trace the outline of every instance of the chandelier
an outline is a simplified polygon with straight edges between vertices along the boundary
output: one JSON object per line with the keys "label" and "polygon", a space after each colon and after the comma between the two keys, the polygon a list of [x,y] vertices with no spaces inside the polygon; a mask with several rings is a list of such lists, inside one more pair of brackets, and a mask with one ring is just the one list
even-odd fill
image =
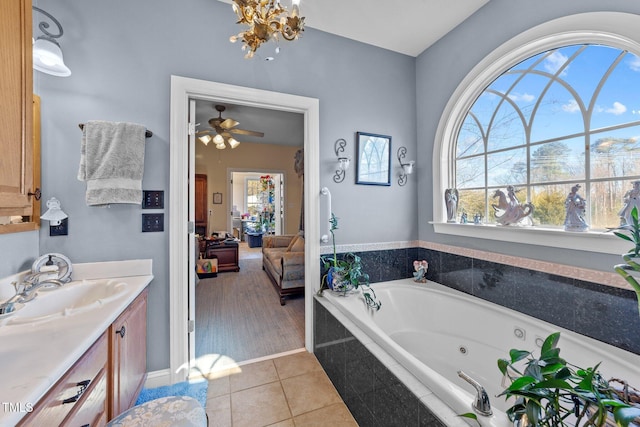
{"label": "chandelier", "polygon": [[280,36],[288,41],[295,40],[304,29],[304,17],[299,16],[299,0],[292,0],[292,10],[290,14],[286,8],[281,5],[279,0],[233,0],[232,8],[240,20],[236,23],[248,25],[248,29],[230,37],[230,41],[234,43],[240,38],[244,44],[242,50],[248,50],[244,58],[252,58],[256,50],[264,43],[272,39],[278,41]]}

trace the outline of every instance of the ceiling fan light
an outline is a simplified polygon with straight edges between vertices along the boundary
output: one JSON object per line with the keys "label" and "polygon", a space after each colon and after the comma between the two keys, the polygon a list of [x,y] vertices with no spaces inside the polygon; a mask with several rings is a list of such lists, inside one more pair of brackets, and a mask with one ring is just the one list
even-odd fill
{"label": "ceiling fan light", "polygon": [[224,139],[221,135],[217,134],[213,139],[214,143],[217,145],[224,144]]}
{"label": "ceiling fan light", "polygon": [[236,140],[232,137],[228,139],[228,142],[231,148],[233,149],[237,147],[240,143],[240,142]]}
{"label": "ceiling fan light", "polygon": [[204,135],[200,137],[197,138],[206,145],[208,145],[209,141],[210,143],[212,139],[210,135]]}
{"label": "ceiling fan light", "polygon": [[216,144],[216,148],[220,150],[222,150],[226,148],[225,144],[223,143],[219,144]]}

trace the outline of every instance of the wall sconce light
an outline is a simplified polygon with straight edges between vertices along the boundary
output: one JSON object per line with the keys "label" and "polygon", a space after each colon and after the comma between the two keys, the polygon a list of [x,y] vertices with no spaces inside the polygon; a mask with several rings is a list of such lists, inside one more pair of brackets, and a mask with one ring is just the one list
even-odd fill
{"label": "wall sconce light", "polygon": [[403,186],[406,184],[408,175],[412,174],[414,165],[415,165],[415,161],[412,160],[406,163],[403,163],[403,159],[405,158],[407,150],[405,147],[400,147],[398,150],[397,155],[401,168],[400,175],[398,179],[398,185]]}
{"label": "wall sconce light", "polygon": [[62,210],[60,205],[60,201],[53,197],[45,203],[48,209],[45,213],[41,215],[41,219],[49,221],[51,226],[57,226],[61,224],[62,220],[68,218],[68,215]]}
{"label": "wall sconce light", "polygon": [[63,55],[59,43],[55,40],[63,35],[63,29],[60,23],[49,13],[33,5],[32,9],[43,14],[51,20],[58,27],[58,35],[48,31],[50,24],[45,21],[40,22],[38,26],[43,35],[37,37],[33,45],[33,68],[44,73],[56,76],[65,77],[71,75],[70,69],[64,64]]}
{"label": "wall sconce light", "polygon": [[345,148],[347,144],[346,140],[341,138],[336,141],[334,145],[334,150],[338,159],[338,167],[333,178],[334,182],[339,183],[343,181],[346,175],[346,171],[347,171],[350,165],[351,157],[347,156],[340,156],[340,153],[345,151]]}

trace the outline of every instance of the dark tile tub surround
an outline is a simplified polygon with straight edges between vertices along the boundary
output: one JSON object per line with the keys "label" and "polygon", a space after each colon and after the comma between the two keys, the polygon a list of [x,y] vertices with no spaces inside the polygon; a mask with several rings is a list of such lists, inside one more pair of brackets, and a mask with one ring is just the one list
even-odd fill
{"label": "dark tile tub surround", "polygon": [[445,425],[397,378],[329,312],[319,302],[314,300],[314,353],[352,414],[361,427],[388,426],[410,427],[415,426],[444,427]]}
{"label": "dark tile tub surround", "polygon": [[425,259],[429,262],[428,279],[472,295],[604,342],[640,355],[640,318],[635,294],[633,291],[502,264],[424,248],[406,248],[355,253],[362,258],[363,270],[369,274],[372,283],[413,277],[413,261]]}

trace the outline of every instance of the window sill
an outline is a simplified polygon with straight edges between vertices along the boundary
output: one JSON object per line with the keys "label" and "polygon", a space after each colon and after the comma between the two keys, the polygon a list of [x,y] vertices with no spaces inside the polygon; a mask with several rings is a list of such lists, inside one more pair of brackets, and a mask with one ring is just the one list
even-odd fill
{"label": "window sill", "polygon": [[434,227],[435,233],[502,241],[559,248],[610,254],[621,254],[629,251],[629,244],[611,233],[595,231],[581,232],[568,232],[563,230],[539,227],[504,226],[483,224],[482,225],[450,223],[430,222]]}

